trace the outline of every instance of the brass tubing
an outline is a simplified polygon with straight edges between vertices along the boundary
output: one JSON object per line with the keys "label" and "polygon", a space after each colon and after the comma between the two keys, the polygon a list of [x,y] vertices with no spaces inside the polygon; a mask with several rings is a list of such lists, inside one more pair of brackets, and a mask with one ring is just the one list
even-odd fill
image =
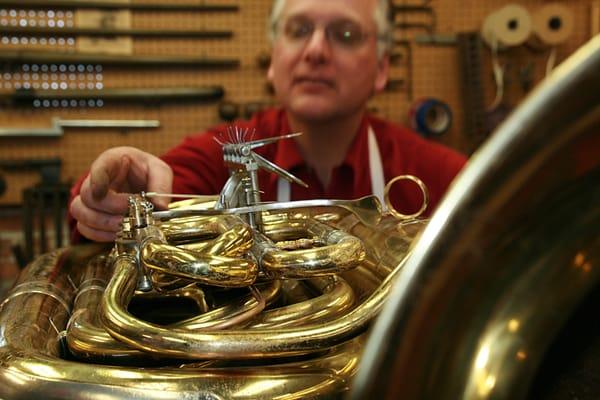
{"label": "brass tubing", "polygon": [[[71,352],[78,358],[90,360],[96,362],[118,362],[122,364],[155,364],[159,362],[149,354],[130,347],[116,340],[108,334],[98,319],[99,315],[99,309],[106,284],[97,283],[110,278],[112,271],[109,264],[100,264],[99,260],[92,260],[87,267],[85,283],[91,281],[92,285],[81,285],[76,300],[73,314],[67,325],[67,343]],[[221,329],[243,323],[251,318],[274,300],[279,293],[281,286],[280,281],[274,281],[270,284],[262,287],[258,297],[263,300],[257,301],[255,295],[246,296],[239,302],[234,302],[192,318],[168,325],[167,328],[172,329],[178,328],[190,330],[203,329],[211,327]]]}
{"label": "brass tubing", "polygon": [[172,400],[190,398],[252,400],[323,398],[334,398],[340,393],[348,390],[349,380],[355,375],[364,339],[364,335],[331,350],[323,357],[302,361],[265,366],[221,368],[134,368],[97,365],[67,361],[50,356],[43,352],[30,352],[28,348],[18,345],[14,350],[0,344],[0,398],[26,399],[41,398],[47,400],[59,400],[80,398],[97,399],[106,398],[119,399]]}
{"label": "brass tubing", "polygon": [[101,246],[85,246],[75,249],[62,249],[42,255],[29,264],[21,274],[14,287],[0,306],[0,348],[4,346],[11,348],[38,349],[54,356],[58,356],[61,352],[60,341],[60,332],[66,324],[69,317],[71,302],[75,292],[74,282],[79,282],[81,277],[81,263],[101,250]]}
{"label": "brass tubing", "polygon": [[175,358],[190,359],[244,359],[285,356],[303,354],[341,343],[359,334],[379,311],[388,294],[391,283],[403,265],[403,261],[399,263],[378,289],[361,304],[345,315],[327,323],[304,326],[299,328],[249,330],[209,330],[201,332],[191,332],[180,329],[169,329],[136,319],[127,312],[127,306],[133,295],[135,288],[136,267],[125,258],[117,258],[115,272],[103,298],[101,310],[101,319],[107,330],[111,335],[133,347],[158,355]]}
{"label": "brass tubing", "polygon": [[105,288],[112,273],[111,263],[106,261],[106,257],[100,256],[87,263],[83,281],[79,288],[74,303],[74,311],[66,326],[66,340],[70,351],[76,358],[91,360],[97,362],[105,362],[112,359],[123,361],[129,363],[141,360],[148,360],[149,356],[147,354],[131,348],[113,339],[99,324],[97,309],[101,301]]}
{"label": "brass tubing", "polygon": [[[271,366],[216,368],[137,368],[88,364],[60,359],[56,350],[57,334],[49,325],[50,317],[59,331],[65,328],[66,319],[60,319],[64,309],[55,299],[38,294],[27,296],[17,296],[5,304],[0,313],[0,399],[42,399],[50,400],[84,398],[92,399],[109,398],[120,399],[173,400],[202,397],[212,399],[263,400],[278,398],[328,398],[347,389],[349,379],[355,374],[362,344],[363,336],[331,350],[323,357]],[[80,246],[39,257],[20,275],[19,284],[31,279],[53,284],[64,289],[65,298],[73,298],[75,287],[68,283],[69,277],[75,282],[80,282],[86,258],[90,256],[87,246]],[[36,319],[28,319],[33,312]],[[263,382],[271,383],[264,387]]]}
{"label": "brass tubing", "polygon": [[252,318],[275,300],[280,293],[281,285],[280,281],[276,281],[264,286],[259,290],[253,290],[249,295],[203,314],[169,325],[169,328],[178,328],[187,330],[214,329],[223,329],[241,324]]}
{"label": "brass tubing", "polygon": [[281,250],[263,235],[256,235],[256,255],[261,266],[267,271],[277,276],[288,278],[304,278],[334,274],[354,268],[362,262],[365,256],[365,248],[361,240],[351,235],[314,220],[307,220],[305,224],[307,233],[326,245],[319,247],[289,251]]}
{"label": "brass tubing", "polygon": [[[164,222],[159,225],[160,230],[170,244],[175,244],[179,248],[209,255],[215,255],[235,257],[240,257],[251,248],[253,239],[251,230],[239,216],[227,216],[195,217],[180,218]],[[188,285],[191,281],[168,274],[153,271],[151,277],[154,287],[162,292]]]}
{"label": "brass tubing", "polygon": [[261,329],[275,327],[279,328],[306,325],[313,323],[322,323],[338,317],[347,312],[354,304],[355,299],[353,289],[342,278],[335,276],[330,277],[324,277],[309,279],[310,285],[314,285],[321,295],[311,299],[298,303],[266,311],[262,313],[251,322],[247,327],[251,329]]}
{"label": "brass tubing", "polygon": [[138,299],[145,299],[174,298],[185,298],[193,301],[198,308],[199,312],[202,313],[208,312],[209,307],[206,301],[204,290],[196,286],[195,282],[179,288],[166,292],[153,291],[147,292],[136,292],[135,297]]}
{"label": "brass tubing", "polygon": [[[179,242],[195,240],[194,242],[181,244],[179,247],[186,249],[213,255],[219,255],[236,257],[245,253],[251,248],[253,239],[250,227],[243,222],[239,217],[229,216],[222,216],[220,217],[213,217],[193,218],[181,223],[175,223],[174,225],[168,225],[162,224],[160,227],[169,242],[175,244]],[[218,235],[216,238],[207,240],[198,241],[198,236],[210,236]]]}
{"label": "brass tubing", "polygon": [[161,293],[168,293],[171,291],[191,285],[195,285],[196,283],[190,280],[179,278],[170,274],[152,270],[149,275],[151,280],[153,288],[156,292]]}
{"label": "brass tubing", "polygon": [[141,261],[149,269],[206,284],[225,287],[241,287],[251,285],[256,279],[259,270],[255,263],[247,259],[217,256],[207,255],[181,249],[171,245],[161,243],[155,240],[150,240],[143,245],[141,251]]}

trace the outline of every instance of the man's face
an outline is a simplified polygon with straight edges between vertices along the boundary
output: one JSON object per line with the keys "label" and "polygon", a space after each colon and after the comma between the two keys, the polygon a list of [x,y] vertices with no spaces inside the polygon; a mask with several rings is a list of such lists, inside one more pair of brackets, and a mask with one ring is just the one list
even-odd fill
{"label": "man's face", "polygon": [[268,78],[273,83],[278,99],[291,115],[306,122],[326,121],[351,115],[362,110],[371,95],[383,89],[387,80],[388,64],[387,56],[378,61],[377,52],[377,35],[376,26],[373,18],[376,0],[288,0],[283,9],[278,24],[276,37],[272,54],[272,62],[268,72]]}

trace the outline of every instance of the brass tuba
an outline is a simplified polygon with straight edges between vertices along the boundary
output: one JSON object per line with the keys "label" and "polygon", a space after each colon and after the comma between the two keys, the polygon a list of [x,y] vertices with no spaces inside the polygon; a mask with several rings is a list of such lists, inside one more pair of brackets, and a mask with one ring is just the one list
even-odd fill
{"label": "brass tuba", "polygon": [[154,211],[150,198],[161,193],[142,193],[129,197],[129,209],[113,246],[83,245],[60,249],[35,259],[24,271],[0,307],[0,397],[8,399],[105,399],[275,399],[333,398],[346,392],[358,366],[367,328],[382,306],[424,221],[413,218],[401,220],[383,211],[380,201],[372,196],[352,201],[326,200],[262,203],[255,170],[261,167],[299,184],[303,183],[252,151],[273,140],[245,142],[239,132],[232,133],[237,140],[223,144],[224,158],[232,173],[219,196],[199,196],[173,203],[167,211]]}

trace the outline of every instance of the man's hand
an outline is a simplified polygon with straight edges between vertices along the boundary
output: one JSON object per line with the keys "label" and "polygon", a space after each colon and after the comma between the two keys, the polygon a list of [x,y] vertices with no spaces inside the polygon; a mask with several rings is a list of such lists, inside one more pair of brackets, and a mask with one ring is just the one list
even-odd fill
{"label": "man's hand", "polygon": [[[82,235],[92,240],[105,242],[114,241],[116,232],[120,230],[120,224],[128,208],[128,197],[133,193],[138,193],[142,191],[165,193],[170,193],[172,189],[173,173],[170,167],[157,157],[132,147],[117,147],[104,151],[93,163],[89,174],[85,179],[81,187],[80,194],[72,200],[69,213],[77,220],[77,228]],[[158,197],[152,200],[156,207],[160,209],[166,209],[170,199],[163,197]]]}

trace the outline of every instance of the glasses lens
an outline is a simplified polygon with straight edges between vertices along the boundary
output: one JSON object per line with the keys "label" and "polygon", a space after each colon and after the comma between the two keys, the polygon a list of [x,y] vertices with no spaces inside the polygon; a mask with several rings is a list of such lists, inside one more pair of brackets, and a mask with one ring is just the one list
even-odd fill
{"label": "glasses lens", "polygon": [[345,47],[356,47],[361,44],[362,44],[366,36],[360,25],[351,21],[337,21],[330,24],[327,29],[330,37],[336,43]]}
{"label": "glasses lens", "polygon": [[[325,30],[326,35],[333,45],[345,48],[354,48],[359,46],[364,42],[368,35],[357,22],[346,20],[337,20],[326,25]],[[302,17],[293,17],[284,22],[282,33],[284,37],[290,42],[295,43],[303,43],[309,39],[313,34],[316,28],[315,23],[309,19]]]}
{"label": "glasses lens", "polygon": [[286,38],[296,41],[302,40],[306,39],[311,36],[314,30],[314,24],[309,20],[301,18],[294,18],[287,20],[284,26],[283,32]]}

